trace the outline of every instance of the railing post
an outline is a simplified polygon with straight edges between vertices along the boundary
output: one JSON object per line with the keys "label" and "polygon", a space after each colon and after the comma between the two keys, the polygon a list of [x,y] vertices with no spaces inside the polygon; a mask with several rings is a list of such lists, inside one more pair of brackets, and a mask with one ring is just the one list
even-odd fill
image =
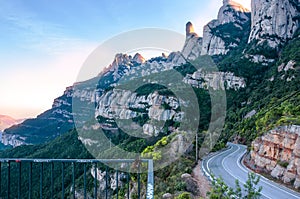
{"label": "railing post", "polygon": [[7,168],[8,172],[7,177],[8,177],[7,186],[7,199],[10,199],[10,162],[8,159],[8,164]]}
{"label": "railing post", "polygon": [[138,184],[138,199],[140,199],[141,186],[140,179],[140,173],[138,168],[137,178]]}
{"label": "railing post", "polygon": [[118,192],[118,170],[116,170],[116,199],[120,198],[118,196],[119,193]]}
{"label": "railing post", "polygon": [[50,173],[51,177],[51,199],[53,199],[54,195],[54,178],[53,174],[54,176],[53,172],[54,168],[54,164],[52,161],[51,163],[50,167],[51,166],[50,170],[51,174]]}
{"label": "railing post", "polygon": [[44,198],[43,197],[43,161],[40,166],[40,199]]}
{"label": "railing post", "polygon": [[21,197],[21,162],[19,162],[18,168],[19,166],[18,171],[19,175],[18,176],[18,199],[22,198]]}
{"label": "railing post", "polygon": [[73,195],[73,199],[75,199],[75,164],[76,163],[72,162],[72,187],[73,191],[72,189]]}
{"label": "railing post", "polygon": [[84,163],[84,199],[87,199],[87,195],[86,184],[86,163]]}
{"label": "railing post", "polygon": [[108,199],[108,168],[106,165],[105,169],[106,167],[105,172],[105,182],[106,186],[105,184],[106,190],[105,188],[106,194],[105,195],[106,197],[104,198]]}
{"label": "railing post", "polygon": [[128,171],[126,176],[127,184],[127,199],[130,199],[130,181],[129,179],[130,175],[129,177],[130,173],[130,166],[128,162]]}
{"label": "railing post", "polygon": [[64,191],[64,163],[63,161],[61,165],[62,169],[62,199],[64,199],[64,194],[65,196]]}
{"label": "railing post", "polygon": [[95,168],[94,173],[95,176],[94,181],[94,198],[97,199],[97,163],[94,164],[94,170]]}
{"label": "railing post", "polygon": [[153,160],[149,159],[151,160],[148,160],[148,172],[147,187],[147,194],[146,198],[149,199],[153,199],[154,197],[154,173],[153,164]]}
{"label": "railing post", "polygon": [[32,162],[30,162],[29,167],[29,176],[28,180],[29,180],[28,186],[29,190],[27,191],[29,191],[28,195],[29,193],[28,198],[31,199],[32,197]]}

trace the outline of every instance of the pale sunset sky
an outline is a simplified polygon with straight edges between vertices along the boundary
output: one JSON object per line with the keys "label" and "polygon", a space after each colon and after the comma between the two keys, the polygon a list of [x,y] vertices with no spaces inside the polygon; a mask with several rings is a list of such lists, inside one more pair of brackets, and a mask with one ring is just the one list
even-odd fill
{"label": "pale sunset sky", "polygon": [[[163,28],[185,34],[185,25],[189,20],[194,24],[195,30],[201,36],[203,26],[216,17],[223,0],[190,0],[186,1],[176,0],[88,0],[0,0],[0,89],[1,93],[0,102],[0,115],[7,115],[17,118],[25,118],[34,117],[51,107],[53,99],[61,95],[67,86],[71,85],[75,82],[81,66],[91,52],[103,42],[115,35],[128,31],[143,28]],[[251,0],[235,0],[250,10]],[[99,66],[99,71],[107,66]]]}

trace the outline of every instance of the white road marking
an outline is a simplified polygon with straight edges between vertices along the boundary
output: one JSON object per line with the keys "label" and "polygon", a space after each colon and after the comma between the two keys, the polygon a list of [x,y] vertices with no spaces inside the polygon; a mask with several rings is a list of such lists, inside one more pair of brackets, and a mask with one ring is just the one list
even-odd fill
{"label": "white road marking", "polygon": [[[278,188],[280,187],[279,183],[278,185],[273,184],[275,183],[273,182],[261,175],[256,173],[256,175],[260,176],[261,178],[261,182],[265,182],[264,183],[269,185],[275,188],[276,189],[281,189],[279,190],[294,197],[299,198],[299,196],[295,195],[292,193],[287,191],[282,188]],[[237,164],[239,167],[240,168],[244,171],[249,172],[254,172],[252,171],[246,167],[244,168],[243,169],[241,163],[240,165],[240,160],[245,153],[244,153],[236,160]],[[240,146],[238,145],[237,145],[235,146],[239,147],[240,150]],[[294,190],[289,190],[292,191]]]}
{"label": "white road marking", "polygon": [[[230,169],[226,167],[224,163],[226,159],[241,150],[242,147],[239,145],[234,145],[230,143],[229,145],[230,147],[226,150],[216,155],[209,158],[206,163],[206,169],[204,166],[203,160],[202,163],[203,170],[208,177],[212,180],[211,172],[209,166],[209,165],[211,161],[219,156],[220,156],[229,151],[234,147],[232,146],[236,146],[239,148],[238,149],[227,155],[223,158],[222,163],[221,163],[225,171],[231,176],[237,179],[241,182],[244,183],[242,179],[240,177],[236,176],[232,173],[231,173]],[[281,189],[281,185],[277,185],[273,182],[268,179],[267,179],[259,174],[255,174],[260,176],[262,180],[260,181],[278,190],[296,198],[299,198],[299,196],[292,193],[290,193],[295,191],[291,190],[290,189],[291,192],[286,191],[284,186]],[[242,164],[241,165],[241,160],[242,156],[247,152],[245,151],[240,155],[236,161],[237,166],[243,171],[248,174],[249,172],[253,172]],[[267,198],[271,198],[262,193],[261,194],[261,195]]]}

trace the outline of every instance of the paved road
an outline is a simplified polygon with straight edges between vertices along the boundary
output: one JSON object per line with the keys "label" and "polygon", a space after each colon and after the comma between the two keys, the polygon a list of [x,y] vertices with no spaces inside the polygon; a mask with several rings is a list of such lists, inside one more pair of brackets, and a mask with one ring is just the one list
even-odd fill
{"label": "paved road", "polygon": [[[211,178],[210,173],[217,177],[221,177],[227,185],[234,188],[235,186],[235,181],[237,178],[240,182],[240,185],[245,184],[248,177],[248,173],[250,170],[243,165],[240,161],[242,157],[246,152],[246,146],[229,143],[228,145],[229,147],[224,151],[211,156],[206,158],[202,162],[202,168],[204,172],[207,176]],[[300,194],[296,192],[271,181],[262,176],[258,185],[263,187],[262,194],[261,198],[278,199],[300,199]]]}

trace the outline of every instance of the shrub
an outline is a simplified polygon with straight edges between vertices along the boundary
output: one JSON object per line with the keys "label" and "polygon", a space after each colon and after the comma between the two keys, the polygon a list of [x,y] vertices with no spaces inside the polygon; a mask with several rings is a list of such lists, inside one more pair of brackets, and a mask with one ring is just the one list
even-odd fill
{"label": "shrub", "polygon": [[192,199],[191,194],[187,192],[184,192],[182,193],[178,196],[174,199]]}

